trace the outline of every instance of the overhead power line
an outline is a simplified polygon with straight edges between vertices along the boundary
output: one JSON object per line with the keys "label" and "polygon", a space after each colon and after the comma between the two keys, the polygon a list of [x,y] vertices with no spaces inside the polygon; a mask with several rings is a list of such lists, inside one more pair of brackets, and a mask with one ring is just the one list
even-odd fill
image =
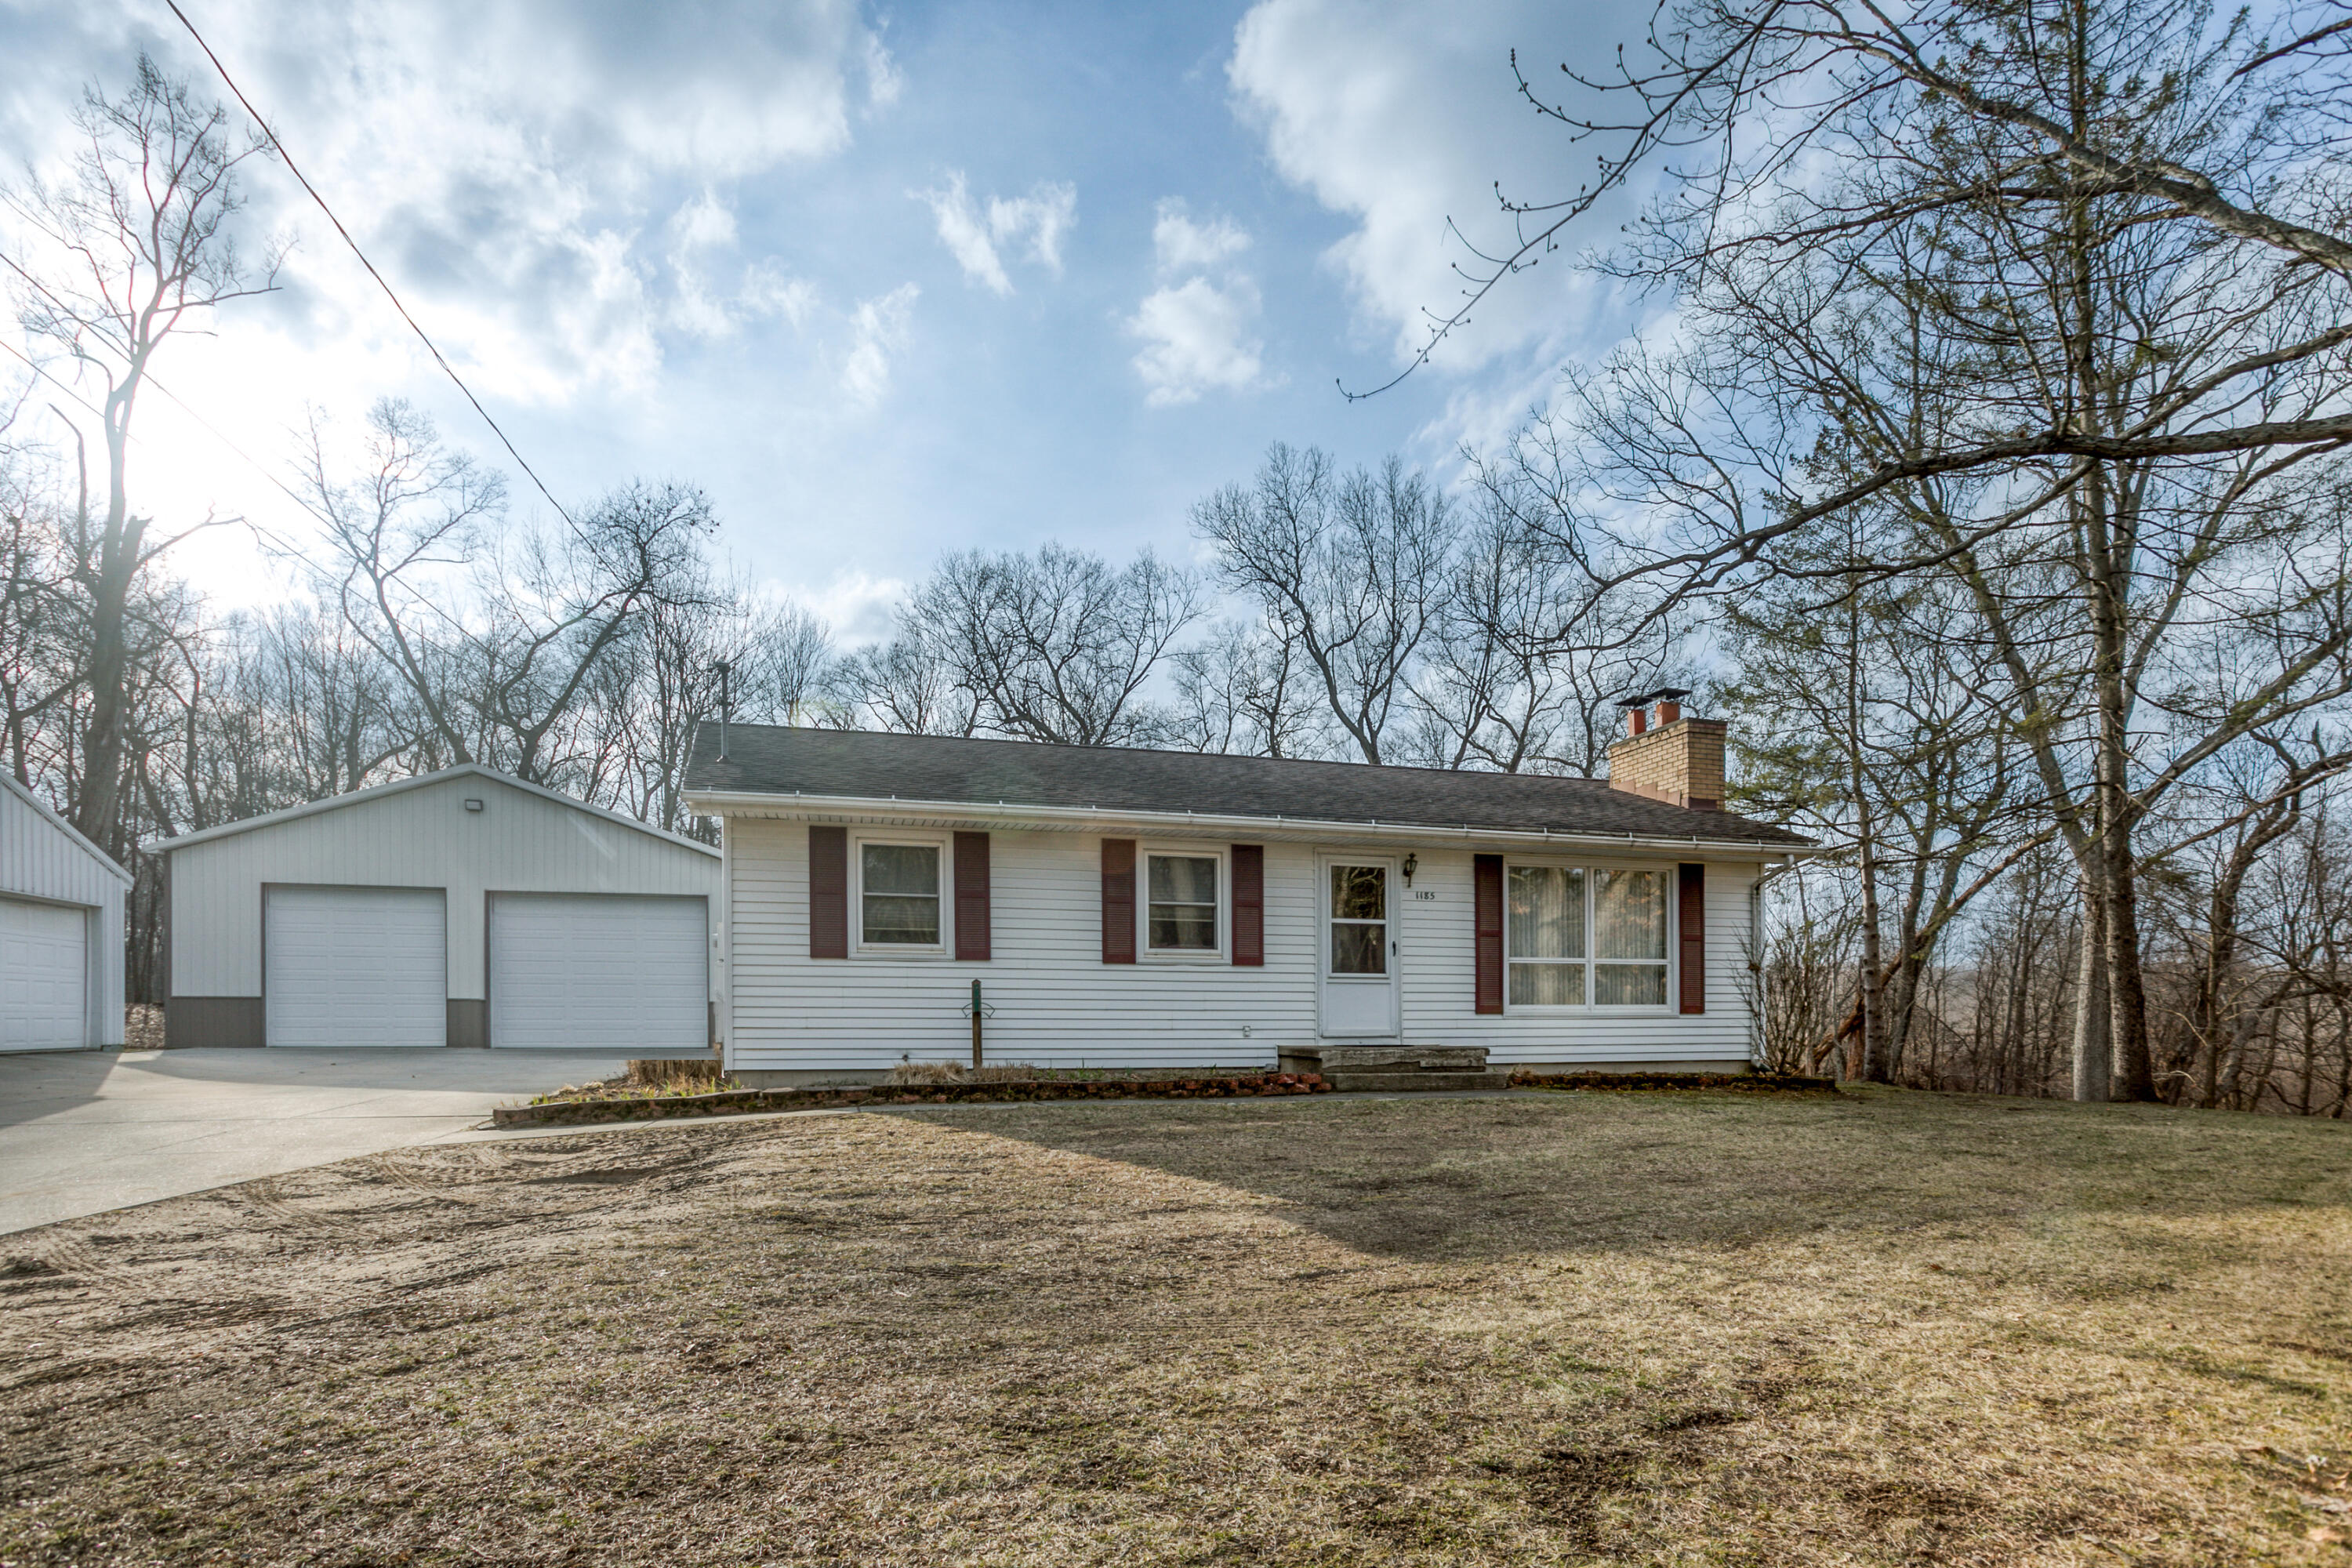
{"label": "overhead power line", "polygon": [[301,172],[278,135],[231,76],[223,62],[175,0],[165,0],[165,4],[194,39],[224,81],[299,183],[441,368],[504,446],[506,450],[541,493],[578,535],[579,526],[440,351],[310,181]]}

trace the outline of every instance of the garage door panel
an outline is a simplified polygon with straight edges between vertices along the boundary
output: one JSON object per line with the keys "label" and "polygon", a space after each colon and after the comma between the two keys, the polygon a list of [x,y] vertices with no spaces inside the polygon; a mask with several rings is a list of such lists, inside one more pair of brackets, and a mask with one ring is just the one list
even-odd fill
{"label": "garage door panel", "polygon": [[571,895],[500,895],[492,900],[490,914],[491,1045],[499,1047],[633,1050],[696,1049],[708,1045],[708,929],[705,901],[688,898]]}
{"label": "garage door panel", "polygon": [[82,909],[0,898],[0,1050],[78,1049],[89,1044],[88,978],[88,912]]}
{"label": "garage door panel", "polygon": [[445,900],[440,891],[364,888],[280,888],[268,890],[265,913],[265,1036],[269,1046],[331,1048],[441,1047],[446,1040],[446,949]]}

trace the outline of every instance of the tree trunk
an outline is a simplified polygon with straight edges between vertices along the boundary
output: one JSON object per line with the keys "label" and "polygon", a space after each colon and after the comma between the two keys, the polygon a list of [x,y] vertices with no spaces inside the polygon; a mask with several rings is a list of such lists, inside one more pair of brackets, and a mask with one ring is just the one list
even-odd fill
{"label": "tree trunk", "polygon": [[[118,842],[129,680],[128,599],[138,568],[144,523],[129,515],[125,478],[128,426],[138,383],[136,365],[107,398],[105,409],[109,492],[105,523],[96,542],[91,592],[89,664],[90,715],[84,735],[79,798],[75,802],[74,825],[86,837],[121,858],[124,847]],[[82,548],[90,548],[89,507],[86,492],[78,517]]]}
{"label": "tree trunk", "polygon": [[2142,1103],[2157,1100],[2148,1038],[2145,987],[2137,916],[2137,879],[2126,825],[2117,824],[2108,828],[2103,855],[2107,873],[2105,933],[2107,986],[2113,1016],[2111,1053],[2116,1098]]}
{"label": "tree trunk", "polygon": [[2073,1099],[2084,1102],[2105,1102],[2111,1098],[2112,1056],[2110,1046],[2112,1016],[2108,994],[2106,925],[2103,902],[2096,886],[2086,878],[2084,889],[2084,906],[2079,948],[2079,964],[2073,1049]]}

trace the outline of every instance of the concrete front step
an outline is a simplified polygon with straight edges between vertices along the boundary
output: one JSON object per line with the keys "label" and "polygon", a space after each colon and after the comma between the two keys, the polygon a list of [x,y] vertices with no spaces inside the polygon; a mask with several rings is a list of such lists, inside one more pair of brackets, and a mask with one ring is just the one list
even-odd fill
{"label": "concrete front step", "polygon": [[1488,1091],[1508,1089],[1512,1072],[1505,1068],[1454,1070],[1408,1068],[1402,1070],[1335,1070],[1326,1068],[1322,1077],[1335,1092],[1389,1092]]}

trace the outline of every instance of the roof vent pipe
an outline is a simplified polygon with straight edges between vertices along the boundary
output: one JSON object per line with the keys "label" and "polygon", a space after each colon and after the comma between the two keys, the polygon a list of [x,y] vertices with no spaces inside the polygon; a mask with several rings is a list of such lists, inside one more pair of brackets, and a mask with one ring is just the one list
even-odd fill
{"label": "roof vent pipe", "polygon": [[711,668],[719,681],[719,735],[717,760],[724,761],[728,759],[728,727],[731,708],[731,664],[725,660],[714,660]]}

